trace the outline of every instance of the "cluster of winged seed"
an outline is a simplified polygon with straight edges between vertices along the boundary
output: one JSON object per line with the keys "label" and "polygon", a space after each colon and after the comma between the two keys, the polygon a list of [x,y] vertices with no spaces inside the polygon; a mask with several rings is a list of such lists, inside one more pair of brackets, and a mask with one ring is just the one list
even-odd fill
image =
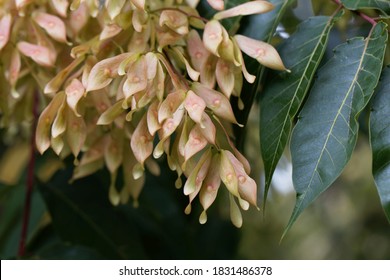
{"label": "cluster of winged seed", "polygon": [[[255,78],[245,68],[242,52],[273,69],[286,70],[276,50],[268,44],[240,35],[231,36],[219,21],[226,18],[270,11],[273,7],[268,1],[251,1],[226,10],[222,0],[208,0],[210,6],[219,11],[209,21],[200,16],[196,9],[199,0],[72,0],[2,0],[0,10],[0,29],[1,85],[1,125],[10,127],[22,118],[31,119],[31,111],[35,98],[39,98],[40,115],[36,129],[36,146],[41,154],[50,148],[62,159],[73,153],[76,165],[73,180],[89,175],[106,166],[111,174],[109,198],[113,204],[126,203],[131,197],[136,205],[144,182],[146,167],[153,173],[159,174],[159,167],[155,160],[165,155],[170,168],[177,172],[176,188],[182,187],[181,175],[187,177],[183,189],[190,201],[185,213],[191,212],[191,203],[198,196],[204,210],[199,219],[202,224],[207,221],[206,212],[216,198],[220,185],[224,184],[229,192],[231,218],[234,225],[241,226],[242,220],[238,204],[245,210],[257,204],[256,183],[249,175],[250,167],[246,159],[235,147],[228,132],[231,124],[237,124],[229,99],[232,95],[240,97],[243,79],[253,84]],[[116,187],[117,174],[123,174],[123,186],[119,191]]]}

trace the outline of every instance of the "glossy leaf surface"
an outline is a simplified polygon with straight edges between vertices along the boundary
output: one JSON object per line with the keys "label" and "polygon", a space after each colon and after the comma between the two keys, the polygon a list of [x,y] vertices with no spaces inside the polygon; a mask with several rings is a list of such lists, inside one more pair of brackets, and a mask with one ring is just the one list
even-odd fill
{"label": "glossy leaf surface", "polygon": [[296,204],[286,230],[290,228],[302,211],[333,183],[340,174],[350,158],[357,139],[358,125],[357,118],[368,102],[379,79],[387,40],[386,24],[380,22],[371,31],[367,39],[355,38],[337,47],[334,52],[334,56],[329,61],[320,71],[307,101],[300,115],[299,120],[293,132],[291,142],[291,149],[293,168],[293,181],[297,194]]}

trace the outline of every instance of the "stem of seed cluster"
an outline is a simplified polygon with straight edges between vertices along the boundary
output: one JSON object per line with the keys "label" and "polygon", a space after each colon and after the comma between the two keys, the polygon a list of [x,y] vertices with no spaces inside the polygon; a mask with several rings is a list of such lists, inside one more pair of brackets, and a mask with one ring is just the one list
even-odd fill
{"label": "stem of seed cluster", "polygon": [[173,66],[170,62],[168,58],[168,56],[164,50],[163,51],[162,53],[157,53],[157,55],[162,63],[163,63],[173,83],[176,88],[184,88],[188,90],[189,88],[188,82],[182,75],[178,74]]}
{"label": "stem of seed cluster", "polygon": [[30,145],[30,157],[27,169],[26,188],[26,193],[23,214],[22,227],[21,234],[19,242],[18,256],[23,257],[26,252],[26,244],[28,229],[29,222],[30,220],[31,204],[34,182],[34,173],[36,156],[35,147],[35,135],[36,125],[38,117],[38,92],[34,91],[33,94],[32,110],[33,116],[33,120],[31,132]]}

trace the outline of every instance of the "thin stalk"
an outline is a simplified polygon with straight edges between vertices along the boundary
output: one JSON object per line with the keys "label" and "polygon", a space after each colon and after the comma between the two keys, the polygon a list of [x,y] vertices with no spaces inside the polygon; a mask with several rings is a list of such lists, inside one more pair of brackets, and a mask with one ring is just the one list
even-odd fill
{"label": "thin stalk", "polygon": [[[352,11],[352,10],[350,11],[356,14],[374,26],[377,24],[377,23],[374,18],[371,17],[367,15],[362,12],[358,11]],[[340,6],[344,7],[341,1],[339,0],[331,0],[335,3]]]}
{"label": "thin stalk", "polygon": [[25,256],[26,252],[26,245],[28,229],[29,222],[30,220],[31,204],[34,182],[34,173],[36,157],[35,140],[35,135],[36,127],[38,116],[38,92],[34,90],[33,94],[33,98],[32,107],[33,117],[30,142],[30,157],[27,169],[26,188],[26,193],[23,214],[22,227],[20,239],[19,241],[18,256],[21,257]]}

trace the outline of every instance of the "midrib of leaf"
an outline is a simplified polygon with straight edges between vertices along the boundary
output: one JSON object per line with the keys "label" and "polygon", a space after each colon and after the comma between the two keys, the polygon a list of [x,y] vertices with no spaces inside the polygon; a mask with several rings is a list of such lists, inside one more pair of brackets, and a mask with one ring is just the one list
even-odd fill
{"label": "midrib of leaf", "polygon": [[[281,132],[278,136],[277,147],[279,147],[284,130],[285,132],[285,127],[290,118],[294,117],[296,113],[299,108],[298,107],[294,114],[291,109],[294,102],[299,92],[300,92],[301,86],[305,79],[307,72],[311,65],[310,61],[316,56],[316,52],[319,46],[326,44],[326,42],[322,45],[322,39],[327,32],[331,26],[334,19],[335,15],[331,17],[323,31],[318,37],[322,37],[318,42],[315,47],[310,57],[309,62],[305,68],[304,73],[299,81],[298,86],[293,95],[293,99],[290,103],[288,108],[288,112],[289,112],[283,122]],[[267,175],[267,179],[265,188],[265,192],[263,204],[265,205],[265,201],[267,198],[267,194],[270,184],[272,180],[272,176],[274,172],[275,161],[277,161],[277,153],[273,153],[271,168],[270,172]],[[308,82],[314,76],[315,70],[309,77]],[[314,68],[316,68],[320,62],[320,60],[318,60]],[[306,87],[304,95],[306,94],[309,88]],[[322,53],[326,50],[324,49]],[[317,54],[320,56],[322,54]]]}
{"label": "midrib of leaf", "polygon": [[68,205],[68,207],[78,214],[85,221],[101,238],[106,241],[110,248],[120,256],[125,259],[125,256],[119,252],[118,251],[115,244],[99,227],[93,220],[89,218],[87,214],[85,213],[76,205],[64,195],[61,192],[54,188],[49,187],[47,190],[52,192],[52,193],[60,198],[64,203]]}

